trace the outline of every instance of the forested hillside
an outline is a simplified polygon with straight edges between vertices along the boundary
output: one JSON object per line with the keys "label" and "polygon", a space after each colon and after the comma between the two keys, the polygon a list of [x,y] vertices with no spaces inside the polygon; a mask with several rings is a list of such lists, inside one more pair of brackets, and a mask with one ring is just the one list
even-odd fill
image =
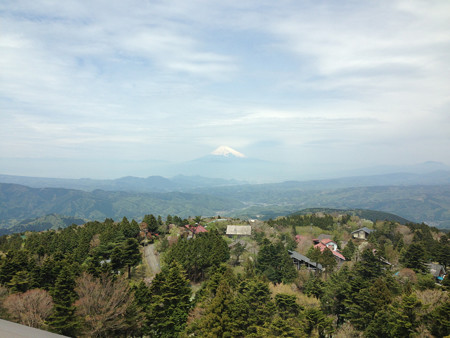
{"label": "forested hillside", "polygon": [[[442,228],[450,228],[450,185],[386,186],[376,186],[333,189],[306,189],[296,182],[286,182],[277,184],[252,185],[232,187],[219,187],[208,189],[208,194],[243,201],[249,206],[245,209],[230,213],[231,216],[247,215],[253,217],[260,215],[268,215],[272,217],[294,212],[307,208],[368,209],[382,211],[395,214],[405,219],[420,223],[425,222],[430,225]],[[206,190],[196,190],[203,194]]]}
{"label": "forested hillside", "polygon": [[[91,220],[103,220],[107,218],[142,218],[148,209],[158,214],[176,214],[184,217],[196,215],[220,215],[233,217],[267,219],[289,214],[307,208],[367,209],[385,212],[399,216],[398,221],[407,220],[419,223],[423,222],[444,229],[450,229],[450,185],[434,186],[391,186],[365,187],[325,190],[306,188],[297,182],[286,182],[278,184],[244,185],[213,187],[206,189],[193,189],[191,193],[176,192],[164,193],[135,193],[120,191],[110,191],[96,190],[92,192],[58,188],[31,188],[14,184],[0,184],[0,228],[11,228],[26,219],[42,217],[51,214],[55,214]],[[394,219],[390,216],[378,219]]]}
{"label": "forested hillside", "polygon": [[[63,229],[0,236],[0,314],[2,318],[70,336],[241,337],[330,337],[398,337],[423,336],[442,337],[450,334],[449,278],[442,278],[450,260],[450,242],[448,236],[435,228],[415,223],[401,224],[391,221],[372,221],[337,211],[330,214],[324,212],[284,216],[264,222],[233,219],[195,217],[190,219],[169,215],[165,217],[148,214],[142,219],[128,219],[88,222],[81,226],[73,225]],[[229,225],[251,227],[251,236],[237,235],[225,236]],[[161,269],[153,271],[147,261],[156,258]]]}
{"label": "forested hillside", "polygon": [[141,193],[111,192],[96,190],[92,192],[55,188],[30,188],[25,186],[13,184],[0,184],[0,220],[3,226],[17,224],[12,220],[20,220],[48,215],[53,213],[62,215],[94,220],[103,220],[107,218],[121,218],[125,216],[131,218],[141,218],[146,214],[146,210],[151,210],[163,215],[176,214],[184,217],[201,214],[206,215],[214,215],[226,210],[244,207],[242,203],[236,200],[203,194],[184,193],[180,192],[162,193]]}

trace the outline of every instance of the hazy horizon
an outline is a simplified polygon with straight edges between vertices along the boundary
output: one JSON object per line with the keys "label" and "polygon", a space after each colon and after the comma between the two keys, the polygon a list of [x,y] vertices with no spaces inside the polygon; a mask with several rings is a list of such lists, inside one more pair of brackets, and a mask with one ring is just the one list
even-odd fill
{"label": "hazy horizon", "polygon": [[181,163],[205,156],[221,145],[227,145],[253,159],[281,163],[297,172],[297,178],[323,178],[378,166],[409,166],[433,160],[450,166],[450,1],[382,1],[374,3],[347,1],[302,2],[236,1],[213,3],[201,1],[140,2],[100,1],[42,2],[41,1],[4,1],[0,6],[0,174],[45,177],[78,178],[115,178],[127,176],[147,177],[156,174],[165,163]]}

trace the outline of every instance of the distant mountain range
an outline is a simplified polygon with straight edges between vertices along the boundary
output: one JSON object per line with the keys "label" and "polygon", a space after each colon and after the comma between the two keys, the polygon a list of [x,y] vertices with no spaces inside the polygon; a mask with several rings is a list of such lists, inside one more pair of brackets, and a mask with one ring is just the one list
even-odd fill
{"label": "distant mountain range", "polygon": [[0,184],[0,227],[9,228],[25,219],[39,217],[53,213],[68,216],[92,220],[103,220],[107,218],[120,219],[125,216],[139,220],[146,214],[153,213],[164,217],[168,214],[177,215],[183,217],[200,215],[205,216],[223,215],[244,218],[258,218],[262,219],[273,218],[307,208],[366,209],[388,212],[415,222],[423,222],[436,227],[450,229],[450,185],[379,186],[326,189],[305,189],[300,185],[296,187],[295,182],[287,182],[279,184],[242,185],[215,187],[197,189],[193,192],[144,193],[96,190],[90,192],[72,189],[54,188],[34,188],[13,184]]}
{"label": "distant mountain range", "polygon": [[[146,192],[188,192],[197,191],[203,193],[211,188],[222,187],[229,187],[250,184],[245,181],[231,179],[213,178],[202,176],[191,176],[179,175],[169,178],[158,176],[152,176],[145,178],[131,176],[106,180],[82,178],[78,179],[47,178],[6,175],[0,175],[0,183],[18,184],[36,188],[61,188],[91,191],[99,189],[107,191]],[[414,173],[394,173],[379,175],[345,177],[332,179],[303,181],[286,181],[281,183],[261,184],[268,187],[282,185],[289,189],[302,189],[309,190],[372,186],[405,185],[443,185],[450,184],[450,171],[437,171],[420,174]],[[214,163],[220,168],[221,161],[228,161],[222,157],[211,156]],[[198,163],[208,161],[210,157],[198,159]],[[231,170],[225,165],[221,170]]]}
{"label": "distant mountain range", "polygon": [[[141,219],[145,214],[176,215],[183,217],[200,215],[207,216],[217,215],[258,218],[273,218],[307,208],[367,209],[391,213],[415,222],[425,222],[433,226],[450,229],[450,170],[445,170],[445,165],[433,162],[418,165],[415,172],[401,172],[376,175],[355,176],[323,180],[299,181],[287,181],[279,183],[253,184],[231,178],[240,177],[237,172],[253,168],[255,177],[271,166],[263,161],[251,159],[229,147],[221,146],[210,154],[183,164],[185,169],[195,169],[196,175],[177,175],[170,178],[159,176],[150,176],[146,178],[128,177],[107,180],[91,179],[63,179],[0,175],[0,227],[7,228],[17,225],[23,220],[54,214],[82,219],[101,220],[108,218],[120,219],[125,216],[129,218]],[[223,178],[226,173],[231,179]],[[204,176],[199,175],[204,170]]]}
{"label": "distant mountain range", "polygon": [[163,192],[186,191],[194,189],[218,186],[226,186],[246,183],[245,182],[234,180],[228,180],[217,178],[210,178],[198,176],[189,176],[179,175],[171,178],[167,178],[160,176],[151,176],[146,178],[142,178],[129,176],[116,179],[110,179],[106,180],[85,178],[79,179],[44,178],[7,175],[0,175],[0,183],[7,183],[23,185],[35,188],[58,188],[75,189],[87,191],[91,191],[99,189],[107,191],[147,192]]}

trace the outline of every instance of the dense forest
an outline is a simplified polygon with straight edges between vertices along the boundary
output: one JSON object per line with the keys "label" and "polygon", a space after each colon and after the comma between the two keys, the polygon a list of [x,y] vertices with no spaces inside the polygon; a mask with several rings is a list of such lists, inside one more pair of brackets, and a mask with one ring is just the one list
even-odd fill
{"label": "dense forest", "polygon": [[[400,224],[393,221],[372,221],[336,211],[330,214],[321,213],[295,214],[266,221],[195,217],[186,219],[169,215],[165,217],[148,214],[141,220],[128,220],[125,216],[120,222],[109,219],[40,232],[17,233],[0,237],[0,318],[69,336],[226,337],[410,337],[443,337],[450,334],[449,278],[442,278],[450,262],[450,243],[448,235],[435,228],[415,223]],[[251,236],[239,235],[226,236],[226,228],[231,225],[251,226]],[[312,264],[297,268],[293,261],[293,252]],[[367,238],[353,238],[357,229],[369,229]],[[320,247],[320,243],[334,243],[338,248]],[[156,258],[158,269],[149,264],[150,256]]]}
{"label": "dense forest", "polygon": [[[450,187],[448,183],[439,185],[383,186],[375,186],[339,188],[325,188],[324,183],[316,185],[297,182],[285,182],[276,184],[234,185],[187,189],[182,192],[177,191],[165,192],[106,191],[102,190],[86,191],[58,188],[33,188],[21,185],[0,183],[0,230],[3,234],[17,232],[26,225],[22,221],[51,214],[55,214],[90,220],[102,221],[106,218],[120,219],[125,216],[131,219],[142,219],[147,209],[159,215],[175,214],[185,218],[191,215],[220,215],[229,217],[267,219],[286,215],[302,209],[322,207],[341,209],[366,209],[382,211],[400,216],[397,220],[404,225],[404,221],[423,222],[442,229],[450,229]],[[32,230],[38,230],[37,224],[32,224]],[[371,217],[367,215],[360,215],[364,218]]]}

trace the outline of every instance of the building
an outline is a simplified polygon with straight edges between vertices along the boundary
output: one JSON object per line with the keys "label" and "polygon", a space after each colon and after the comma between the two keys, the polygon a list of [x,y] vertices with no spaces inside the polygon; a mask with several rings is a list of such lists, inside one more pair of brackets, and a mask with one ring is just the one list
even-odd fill
{"label": "building", "polygon": [[327,247],[332,252],[338,264],[340,264],[346,260],[344,256],[342,255],[338,249],[338,247],[337,243],[330,239],[325,239],[321,240],[317,239],[313,239],[314,245],[315,243],[314,248],[318,248],[322,253]]}
{"label": "building", "polygon": [[356,230],[351,233],[352,237],[352,238],[359,239],[367,240],[369,235],[376,230],[372,229],[370,229],[366,227],[364,227],[357,230]]}
{"label": "building", "polygon": [[309,270],[316,271],[322,271],[323,269],[321,264],[314,262],[313,262],[307,257],[295,251],[291,251],[289,250],[288,252],[292,259],[294,264],[299,271],[303,265],[304,266]]}
{"label": "building", "polygon": [[232,236],[251,236],[251,226],[249,225],[228,225],[226,231],[226,235],[231,237]]}
{"label": "building", "polygon": [[204,233],[209,231],[207,230],[201,225],[196,224],[195,226],[192,226],[188,224],[184,227],[192,234],[188,235],[188,239],[190,237],[194,237],[195,235],[199,233]]}
{"label": "building", "polygon": [[433,276],[436,280],[438,282],[442,282],[446,274],[445,267],[442,265],[435,263],[428,263],[427,266],[429,271]]}

